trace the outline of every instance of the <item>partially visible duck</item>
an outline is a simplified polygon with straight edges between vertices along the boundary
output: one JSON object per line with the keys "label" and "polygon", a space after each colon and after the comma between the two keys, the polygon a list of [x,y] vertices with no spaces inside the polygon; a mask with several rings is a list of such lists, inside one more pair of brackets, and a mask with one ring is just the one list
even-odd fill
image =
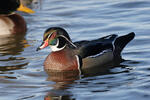
{"label": "partially visible duck", "polygon": [[40,2],[42,0],[20,0],[22,4],[23,3],[25,6],[29,5],[36,4]]}
{"label": "partially visible duck", "polygon": [[1,0],[0,3],[0,35],[11,34],[25,34],[27,29],[25,20],[24,19],[22,16],[14,12],[16,11],[20,11],[28,13],[33,13],[35,12],[30,9],[26,7],[22,4],[21,5],[20,0]]}
{"label": "partially visible duck", "polygon": [[81,72],[83,70],[90,69],[98,67],[100,70],[101,68],[99,67],[103,67],[103,65],[116,61],[117,61],[121,62],[122,60],[121,53],[124,47],[134,38],[135,34],[136,33],[132,32],[126,35],[120,36],[119,37],[115,34],[110,35],[93,40],[86,40],[74,42],[72,42],[68,34],[63,28],[57,27],[53,27],[46,30],[43,37],[43,42],[40,47],[37,48],[37,50],[43,49],[44,48],[48,46],[50,46],[52,51],[47,57],[44,62],[44,69],[47,70],[54,72],[73,71],[77,71]]}

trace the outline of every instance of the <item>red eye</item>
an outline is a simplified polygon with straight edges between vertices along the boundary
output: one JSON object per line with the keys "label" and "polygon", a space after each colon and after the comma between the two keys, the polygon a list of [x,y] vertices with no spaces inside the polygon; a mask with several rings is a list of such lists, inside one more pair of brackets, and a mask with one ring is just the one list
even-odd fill
{"label": "red eye", "polygon": [[51,36],[50,35],[50,40],[55,38],[57,33],[58,32],[53,32]]}

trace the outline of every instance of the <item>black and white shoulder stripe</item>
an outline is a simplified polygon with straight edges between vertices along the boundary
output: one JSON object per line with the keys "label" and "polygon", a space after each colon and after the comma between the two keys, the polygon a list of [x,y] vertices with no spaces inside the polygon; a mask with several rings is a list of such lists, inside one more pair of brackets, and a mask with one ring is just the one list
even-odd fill
{"label": "black and white shoulder stripe", "polygon": [[79,55],[75,55],[77,60],[78,68],[80,76],[82,72],[81,70],[82,64],[82,59]]}

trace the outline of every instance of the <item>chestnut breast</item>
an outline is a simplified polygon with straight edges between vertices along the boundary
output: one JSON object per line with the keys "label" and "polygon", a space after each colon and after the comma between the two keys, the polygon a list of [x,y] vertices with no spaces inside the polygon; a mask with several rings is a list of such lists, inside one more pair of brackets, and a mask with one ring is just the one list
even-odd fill
{"label": "chestnut breast", "polygon": [[64,71],[74,70],[78,70],[78,65],[76,56],[72,53],[74,52],[68,51],[70,50],[66,51],[68,50],[60,50],[62,51],[58,51],[50,53],[47,57],[44,63],[44,68],[49,70]]}

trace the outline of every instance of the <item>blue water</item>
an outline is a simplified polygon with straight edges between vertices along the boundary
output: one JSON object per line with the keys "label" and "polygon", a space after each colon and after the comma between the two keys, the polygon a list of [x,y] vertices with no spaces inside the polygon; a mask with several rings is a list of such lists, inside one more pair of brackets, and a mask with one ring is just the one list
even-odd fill
{"label": "blue water", "polygon": [[[0,37],[0,100],[45,100],[52,100],[52,98],[55,100],[123,100],[150,100],[150,44],[149,46],[150,40],[150,0],[41,0],[35,6],[34,4],[28,5],[31,7],[37,12],[31,15],[20,13],[25,19],[28,25],[28,30],[26,36],[19,37],[15,37],[7,36]],[[78,78],[73,78],[68,81],[63,81],[62,77],[52,77],[47,75],[43,69],[43,62],[46,57],[50,52],[50,48],[43,49],[42,51],[36,52],[36,48],[41,44],[44,32],[47,28],[57,26],[65,28],[68,32],[73,41],[83,40],[84,39],[88,40],[100,37],[111,34],[115,34],[122,35],[126,34],[130,32],[135,32],[136,36],[134,40],[129,43],[123,51],[122,54],[123,57],[126,61],[122,63],[118,66],[110,69],[105,73],[93,76],[82,76]]]}

